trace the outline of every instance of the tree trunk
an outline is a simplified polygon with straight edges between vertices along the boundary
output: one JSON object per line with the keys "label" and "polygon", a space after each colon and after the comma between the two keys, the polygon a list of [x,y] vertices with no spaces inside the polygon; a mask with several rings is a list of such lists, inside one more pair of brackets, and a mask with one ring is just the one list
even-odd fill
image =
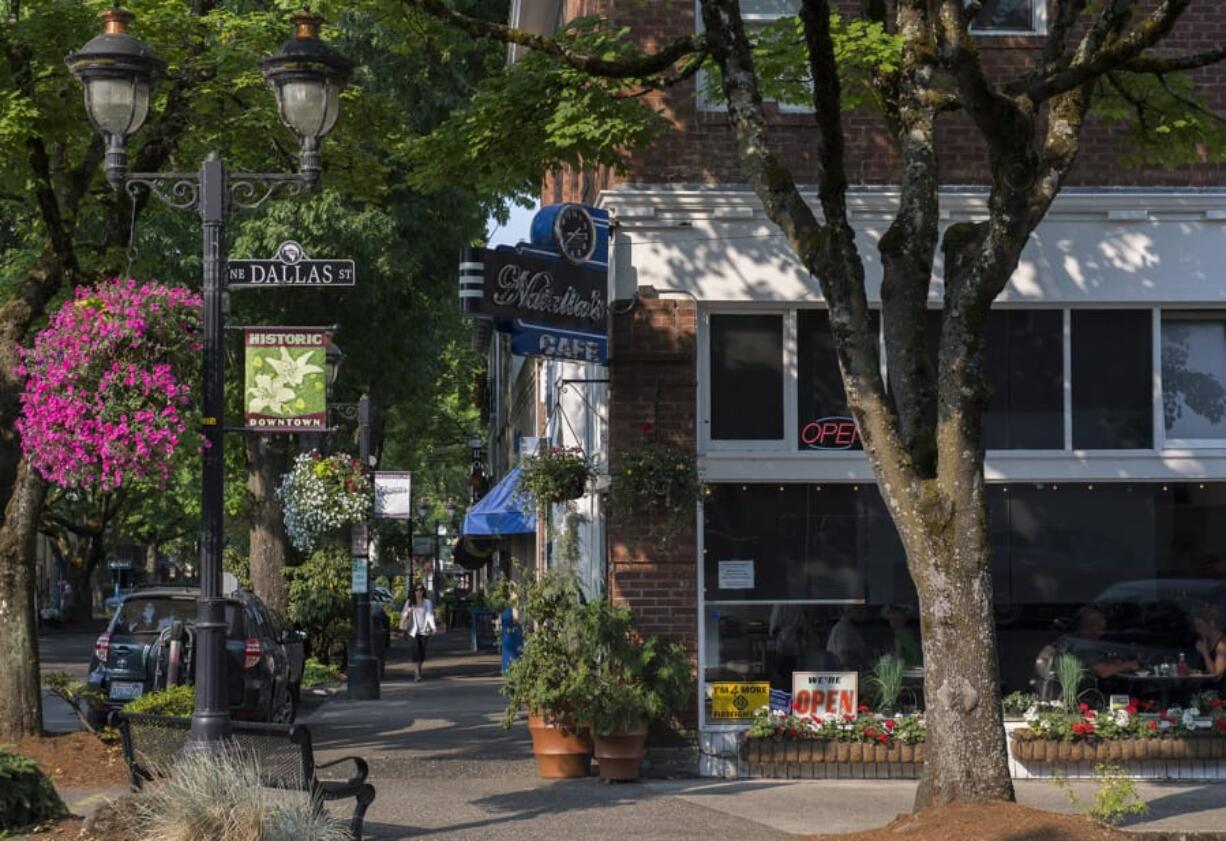
{"label": "tree trunk", "polygon": [[924,684],[927,730],[924,771],[914,800],[916,809],[953,802],[977,802],[1014,799],[1014,791],[1008,770],[1002,711],[998,703],[999,677],[993,605],[987,509],[980,485],[955,502],[955,511],[943,528],[931,523],[925,530],[926,547],[908,555],[918,593],[925,669]]}
{"label": "tree trunk", "polygon": [[276,494],[277,487],[289,464],[288,446],[290,439],[285,436],[252,436],[247,437],[246,446],[248,470],[247,486],[251,499],[251,515],[249,568],[253,590],[268,606],[284,614],[288,607],[288,590],[284,572],[287,549],[287,540],[284,528],[281,506]]}
{"label": "tree trunk", "polygon": [[4,525],[0,527],[0,661],[4,676],[0,683],[0,740],[5,743],[42,732],[39,662],[34,603],[35,579],[35,540],[46,485],[24,459],[19,464],[13,490],[6,508]]}

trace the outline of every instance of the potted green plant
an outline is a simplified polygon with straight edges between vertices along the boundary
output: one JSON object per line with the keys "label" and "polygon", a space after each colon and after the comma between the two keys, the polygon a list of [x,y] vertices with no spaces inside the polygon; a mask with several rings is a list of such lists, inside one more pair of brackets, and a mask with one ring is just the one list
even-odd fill
{"label": "potted green plant", "polygon": [[591,463],[580,448],[549,447],[536,455],[524,458],[519,488],[539,507],[545,508],[551,505],[579,498],[585,494],[587,485],[594,473]]}
{"label": "potted green plant", "polygon": [[639,779],[649,725],[675,712],[690,698],[692,674],[689,656],[681,645],[653,636],[643,636],[635,627],[630,609],[599,598],[584,609],[583,634],[587,639],[585,671],[590,674],[589,682],[593,690],[586,697],[587,705],[581,716],[590,724],[601,780],[622,781]]}
{"label": "potted green plant", "polygon": [[503,724],[509,728],[522,710],[526,711],[539,775],[547,779],[582,777],[590,774],[591,744],[587,730],[580,726],[589,705],[592,688],[585,665],[584,653],[587,639],[582,632],[582,607],[577,586],[572,576],[548,572],[531,585],[525,594],[524,609],[527,616],[524,645],[520,656],[509,665],[501,692],[508,699]]}

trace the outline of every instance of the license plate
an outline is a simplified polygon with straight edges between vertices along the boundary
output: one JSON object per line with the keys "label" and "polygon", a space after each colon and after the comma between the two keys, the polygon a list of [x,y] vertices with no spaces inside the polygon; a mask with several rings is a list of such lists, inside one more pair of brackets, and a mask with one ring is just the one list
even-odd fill
{"label": "license plate", "polygon": [[139,682],[112,682],[110,687],[109,694],[110,699],[119,700],[130,700],[139,697],[143,695],[143,684]]}

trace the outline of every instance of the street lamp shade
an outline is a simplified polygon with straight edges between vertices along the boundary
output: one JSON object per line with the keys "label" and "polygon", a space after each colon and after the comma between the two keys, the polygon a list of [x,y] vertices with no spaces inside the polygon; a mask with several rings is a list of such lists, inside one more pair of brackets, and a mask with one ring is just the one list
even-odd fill
{"label": "street lamp shade", "polygon": [[104,33],[90,40],[81,50],[67,56],[66,62],[71,72],[84,86],[85,107],[90,120],[107,141],[107,175],[112,184],[120,188],[127,167],[125,139],[139,130],[147,117],[152,89],[165,66],[143,42],[128,33],[128,26],[134,15],[123,9],[114,7],[99,14],[104,23]]}
{"label": "street lamp shade", "polygon": [[318,145],[334,126],[339,113],[340,93],[348,84],[352,71],[352,63],[318,37],[323,18],[306,11],[300,11],[292,17],[295,27],[294,37],[283,44],[277,53],[265,59],[261,64],[264,77],[274,88],[280,116],[284,124],[299,136],[301,143],[301,169],[305,174],[317,175],[319,171]]}
{"label": "street lamp shade", "polygon": [[420,518],[424,520],[428,517],[430,510],[430,503],[424,498],[418,503],[418,511]]}

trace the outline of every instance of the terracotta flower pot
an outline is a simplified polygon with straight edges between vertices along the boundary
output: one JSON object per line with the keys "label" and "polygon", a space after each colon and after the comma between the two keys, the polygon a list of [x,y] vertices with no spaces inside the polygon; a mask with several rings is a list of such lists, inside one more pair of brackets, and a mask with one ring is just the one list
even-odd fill
{"label": "terracotta flower pot", "polygon": [[592,747],[587,733],[571,726],[546,720],[539,716],[529,716],[529,726],[539,777],[546,779],[584,778],[589,775]]}
{"label": "terracotta flower pot", "polygon": [[624,733],[604,736],[593,733],[594,754],[598,762],[600,779],[606,781],[633,781],[639,778],[641,764],[645,755],[646,727],[641,726]]}

